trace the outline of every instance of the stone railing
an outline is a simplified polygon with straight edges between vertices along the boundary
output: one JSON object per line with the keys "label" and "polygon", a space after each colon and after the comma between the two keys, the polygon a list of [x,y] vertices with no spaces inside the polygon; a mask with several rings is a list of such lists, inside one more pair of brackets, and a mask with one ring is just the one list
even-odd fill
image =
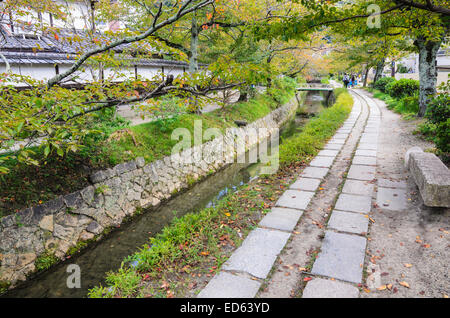
{"label": "stone railing", "polygon": [[[168,199],[177,192],[187,188],[195,181],[221,169],[241,154],[236,150],[235,143],[236,136],[245,137],[245,150],[250,149],[269,136],[295,114],[298,105],[295,97],[291,102],[275,110],[268,115],[242,128],[235,128],[227,132],[224,136],[151,163],[146,163],[143,158],[117,165],[113,168],[97,172],[90,176],[91,185],[79,191],[58,198],[38,206],[25,209],[15,214],[4,217],[0,220],[0,282],[3,286],[7,285],[14,286],[16,282],[26,280],[28,275],[36,271],[36,261],[43,257],[54,256],[61,260],[65,258],[69,250],[81,242],[99,238],[107,228],[120,225],[126,217],[132,216],[139,210],[157,206],[163,200]],[[256,138],[246,138],[250,129],[265,128]],[[190,160],[191,156],[204,154],[201,160]]]}

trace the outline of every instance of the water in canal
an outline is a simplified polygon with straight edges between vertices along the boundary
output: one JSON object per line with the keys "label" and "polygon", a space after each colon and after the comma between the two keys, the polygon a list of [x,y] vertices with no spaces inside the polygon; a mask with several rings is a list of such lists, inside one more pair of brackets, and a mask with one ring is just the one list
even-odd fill
{"label": "water in canal", "polygon": [[[213,205],[221,198],[230,192],[234,192],[241,186],[258,177],[260,168],[258,164],[251,165],[247,164],[236,163],[229,166],[195,185],[187,191],[177,196],[155,209],[146,212],[112,232],[105,238],[89,247],[71,258],[47,271],[40,274],[7,293],[2,297],[86,297],[88,290],[102,283],[104,286],[104,279],[107,272],[117,270],[120,266],[123,259],[132,254],[140,247],[148,242],[149,237],[154,236],[170,223],[174,216],[180,217],[188,213],[196,212]],[[300,131],[308,116],[297,116],[282,128],[280,141]],[[77,264],[81,269],[81,289],[68,289],[66,282],[69,275],[66,271],[69,264]],[[308,93],[303,109],[314,113],[319,112],[323,104],[323,99],[319,93]]]}

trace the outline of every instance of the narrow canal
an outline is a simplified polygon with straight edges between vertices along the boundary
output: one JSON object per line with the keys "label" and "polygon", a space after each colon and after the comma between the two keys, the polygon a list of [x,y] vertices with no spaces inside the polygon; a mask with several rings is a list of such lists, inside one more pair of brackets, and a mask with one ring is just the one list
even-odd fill
{"label": "narrow canal", "polygon": [[[86,297],[88,290],[101,283],[103,284],[107,272],[117,270],[125,257],[134,253],[138,248],[147,243],[149,238],[158,233],[176,217],[201,210],[212,205],[227,194],[234,192],[241,186],[258,177],[260,169],[258,164],[244,164],[236,163],[229,166],[195,185],[190,189],[168,201],[155,209],[147,211],[130,222],[113,231],[104,239],[89,247],[71,258],[47,271],[40,274],[2,296],[11,298],[34,297],[44,298],[59,297]],[[286,138],[299,132],[308,119],[322,109],[325,100],[320,93],[309,92],[304,103],[300,107],[296,117],[286,124],[281,131],[280,143]],[[66,283],[69,273],[65,272],[70,264],[77,264],[81,269],[81,289],[69,289]]]}

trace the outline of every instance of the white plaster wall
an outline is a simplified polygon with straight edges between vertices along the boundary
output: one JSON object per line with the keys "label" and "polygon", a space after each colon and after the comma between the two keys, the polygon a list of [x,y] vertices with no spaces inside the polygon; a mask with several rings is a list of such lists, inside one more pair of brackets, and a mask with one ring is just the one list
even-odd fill
{"label": "white plaster wall", "polygon": [[[27,64],[15,65],[11,65],[11,71],[15,74],[32,77],[33,79],[40,80],[48,80],[56,75],[55,65],[51,64]],[[122,81],[128,78],[135,79],[135,73],[134,66],[120,69],[105,69],[104,72],[105,79],[116,81]],[[161,76],[162,71],[162,67],[142,66],[138,66],[138,75],[142,76],[144,79],[153,80],[157,75]],[[94,78],[90,69],[86,68],[84,71],[75,73],[78,77],[77,82],[83,83],[93,81]],[[166,76],[170,74],[176,77],[183,74],[183,68],[170,66],[164,68],[164,75]],[[60,74],[68,70],[71,66],[71,64],[58,64]],[[0,72],[4,72],[6,68],[4,64],[0,64]],[[93,70],[95,77],[98,77],[98,69]]]}
{"label": "white plaster wall", "polygon": [[37,80],[45,80],[50,78],[56,75],[56,72],[54,67],[48,65],[40,64],[22,64],[20,65],[11,65],[11,71],[15,74],[21,75],[24,76],[29,76]]}

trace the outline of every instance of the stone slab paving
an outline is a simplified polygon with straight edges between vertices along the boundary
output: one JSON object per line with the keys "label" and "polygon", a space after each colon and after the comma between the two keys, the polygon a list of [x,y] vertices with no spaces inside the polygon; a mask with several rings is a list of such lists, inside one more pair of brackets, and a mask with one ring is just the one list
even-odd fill
{"label": "stone slab paving", "polygon": [[[313,266],[311,273],[353,283],[361,283],[362,275],[366,244],[366,238],[361,236],[367,234],[369,222],[368,215],[362,215],[370,212],[374,184],[370,182],[374,179],[376,171],[376,155],[378,136],[377,132],[372,129],[378,129],[378,119],[370,116],[366,125],[370,126],[371,132],[366,131],[362,134],[356,154],[352,161],[352,165],[347,175],[347,179],[335,205],[335,209],[332,213],[327,226],[328,230],[325,235],[321,251]],[[359,297],[359,291],[356,287],[342,282],[316,278],[307,283],[302,297],[309,298],[334,297]],[[371,110],[371,105],[367,104]],[[336,231],[345,233],[338,233]]]}
{"label": "stone slab paving", "polygon": [[337,156],[339,152],[338,150],[325,150],[327,149],[320,151],[318,154],[318,156],[324,156],[333,157],[333,158]]}
{"label": "stone slab paving", "polygon": [[324,167],[329,168],[332,166],[334,159],[334,157],[317,156],[310,162],[310,166],[315,167]]}
{"label": "stone slab paving", "polygon": [[308,283],[303,292],[302,298],[359,298],[359,292],[358,288],[346,283],[319,278],[314,278]]}
{"label": "stone slab paving", "polygon": [[356,151],[355,155],[358,156],[372,157],[376,157],[377,155],[377,154],[376,150],[356,150]]}
{"label": "stone slab paving", "polygon": [[345,143],[345,139],[332,139],[327,143],[330,144],[339,144],[343,145]]}
{"label": "stone slab paving", "polygon": [[345,183],[342,191],[343,193],[359,195],[366,196],[371,196],[374,190],[374,184],[370,183],[367,181],[363,181],[357,180],[347,179]]}
{"label": "stone slab paving", "polygon": [[381,178],[379,178],[378,181],[378,185],[379,187],[390,188],[396,188],[405,189],[407,188],[407,184],[406,181],[402,180],[392,180]]}
{"label": "stone slab paving", "polygon": [[270,271],[277,257],[289,238],[291,234],[289,233],[273,230],[257,228],[250,233],[239,248],[235,251],[222,267],[223,270],[245,272],[250,274],[255,277],[262,279],[266,278]]}
{"label": "stone slab paving", "polygon": [[376,143],[360,143],[357,149],[358,150],[377,150],[377,148],[378,148]]}
{"label": "stone slab paving", "polygon": [[333,139],[345,139],[343,140],[347,139],[348,135],[348,133],[336,133],[333,137]]}
{"label": "stone slab paving", "polygon": [[324,146],[324,149],[327,150],[341,150],[343,146],[343,144],[328,144]]}
{"label": "stone slab paving", "polygon": [[261,221],[258,226],[265,227],[285,231],[293,231],[301,216],[303,212],[298,210],[284,208],[274,207]]}
{"label": "stone slab paving", "polygon": [[371,196],[366,196],[347,194],[344,193],[339,196],[337,203],[336,201],[335,209],[343,211],[347,211],[361,213],[369,213],[371,208]]}
{"label": "stone slab paving", "polygon": [[371,133],[365,132],[362,134],[362,138],[378,138],[378,133]]}
{"label": "stone slab paving", "polygon": [[321,250],[315,262],[311,271],[311,274],[325,276],[353,283],[361,283],[366,244],[366,238],[354,235],[345,234],[326,231]]}
{"label": "stone slab paving", "polygon": [[361,143],[373,143],[377,144],[378,142],[378,137],[362,137],[360,140]]}
{"label": "stone slab paving", "polygon": [[197,298],[253,298],[256,294],[261,286],[261,282],[244,277],[232,274],[225,272],[221,272],[215,276],[202,291],[198,294]]}
{"label": "stone slab paving", "polygon": [[367,233],[369,221],[368,217],[361,214],[354,213],[350,212],[338,211],[333,211],[330,219],[328,224],[328,228],[336,230],[341,232],[345,232],[363,235]]}
{"label": "stone slab paving", "polygon": [[349,170],[348,174],[348,178],[353,179],[369,181],[373,180],[375,176],[376,168],[371,166],[359,165],[352,165]]}
{"label": "stone slab paving", "polygon": [[301,174],[302,177],[314,178],[321,179],[325,177],[329,170],[328,168],[312,167],[306,167]]}
{"label": "stone slab paving", "polygon": [[297,179],[295,183],[293,183],[290,187],[290,189],[299,190],[310,191],[315,192],[320,184],[321,180],[318,179],[306,178],[301,177]]}
{"label": "stone slab paving", "polygon": [[377,198],[377,202],[378,206],[382,209],[398,211],[405,210],[407,207],[406,189],[398,189],[378,187]]}
{"label": "stone slab paving", "polygon": [[314,194],[313,192],[306,191],[292,190],[288,190],[284,192],[284,193],[277,202],[276,205],[278,207],[293,208],[291,209],[305,210],[307,207]]}
{"label": "stone slab paving", "polygon": [[371,165],[375,166],[376,164],[376,157],[354,156],[352,163],[358,165]]}

